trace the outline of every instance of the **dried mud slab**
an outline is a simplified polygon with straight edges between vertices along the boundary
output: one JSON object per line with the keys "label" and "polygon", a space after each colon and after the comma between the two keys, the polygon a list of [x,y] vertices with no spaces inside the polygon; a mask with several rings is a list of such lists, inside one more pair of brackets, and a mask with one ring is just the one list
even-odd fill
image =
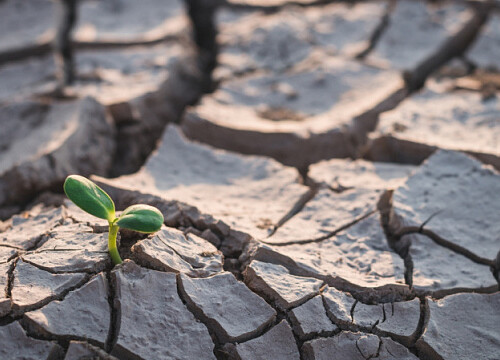
{"label": "dried mud slab", "polygon": [[50,232],[43,240],[43,244],[36,249],[22,255],[23,260],[36,266],[42,269],[53,273],[68,272],[81,272],[96,273],[103,270],[109,265],[110,261],[107,246],[107,233],[92,233],[92,228],[81,224],[69,224],[59,227]]}
{"label": "dried mud slab", "polygon": [[195,235],[191,234],[186,235],[177,229],[169,228],[164,226],[161,230],[145,240],[140,241],[132,247],[133,255],[137,262],[162,271],[170,271],[178,273],[183,273],[193,277],[206,277],[223,271],[223,257],[221,252],[214,246],[207,241]]}
{"label": "dried mud slab", "polygon": [[[27,250],[32,248],[40,242],[43,236],[50,232],[55,227],[62,224],[65,218],[65,210],[62,206],[51,210],[38,212],[36,211],[25,213],[21,215],[14,215],[11,219],[11,228],[0,234],[0,244],[14,249],[22,249]],[[5,248],[1,248],[6,257],[9,253],[9,250]]]}
{"label": "dried mud slab", "polygon": [[27,101],[15,103],[0,108],[0,118],[3,130],[0,139],[0,206],[17,205],[28,200],[39,192],[61,184],[67,175],[75,173],[86,175],[93,173],[105,175],[109,169],[114,148],[114,130],[103,106],[90,97],[80,100],[48,104]]}
{"label": "dried mud slab", "polygon": [[[185,106],[193,102],[199,97],[205,76],[200,70],[194,45],[186,38],[178,41],[169,41],[150,46],[109,47],[79,50],[75,54],[75,82],[64,90],[66,95],[73,97],[91,96],[104,105],[112,116],[118,131],[116,138],[118,156],[113,163],[113,175],[135,172],[152,150],[167,123],[178,121]],[[53,94],[57,86],[54,61],[50,55],[11,64],[0,68],[0,103],[9,104],[14,101],[24,103],[26,98]],[[28,118],[26,124],[35,121],[37,116],[27,115],[25,110],[14,107],[9,117],[16,117],[15,111]],[[98,131],[88,137],[98,139],[106,135],[114,138],[114,132],[110,129],[101,129],[102,136]],[[103,154],[114,154],[108,145],[99,145]],[[47,112],[43,107],[39,110],[33,109],[27,113],[43,114]],[[91,172],[102,175],[106,174],[98,168]],[[101,166],[111,167],[104,159]],[[109,145],[113,145],[114,141],[108,140]],[[25,107],[34,106],[29,103]]]}
{"label": "dried mud slab", "polygon": [[437,244],[429,238],[422,235],[415,234],[404,236],[401,241],[410,241],[410,245],[409,254],[413,263],[412,278],[412,284],[413,288],[425,293],[431,293],[435,296],[442,296],[451,292],[476,290],[479,291],[497,290],[497,284],[488,266],[479,264],[470,260],[470,259],[447,248]]}
{"label": "dried mud slab", "polygon": [[327,314],[331,321],[337,325],[342,329],[359,330],[373,332],[381,336],[389,336],[408,346],[413,345],[417,335],[419,327],[420,313],[420,302],[418,298],[408,301],[402,301],[379,304],[367,304],[357,301],[350,295],[331,287],[323,292],[323,296]]}
{"label": "dried mud slab", "polygon": [[188,137],[221,148],[243,153],[269,156],[285,164],[301,168],[325,158],[354,156],[354,149],[351,139],[352,135],[362,138],[366,135],[359,127],[354,128],[354,118],[374,108],[401,87],[400,75],[396,72],[375,69],[355,62],[333,57],[323,58],[320,64],[312,64],[285,74],[274,74],[262,73],[236,80],[223,83],[215,93],[205,96],[199,105],[187,111],[181,124],[183,130]]}
{"label": "dried mud slab", "polygon": [[266,262],[270,262],[285,265],[294,275],[309,276],[323,279],[330,285],[334,285],[348,291],[362,292],[368,297],[376,289],[382,297],[389,296],[396,297],[408,290],[403,283],[404,268],[403,261],[397,254],[390,249],[380,222],[378,214],[374,214],[332,237],[321,241],[281,246],[259,245],[252,255],[254,259]]}
{"label": "dried mud slab", "polygon": [[7,262],[17,255],[18,253],[18,251],[14,248],[6,246],[0,246],[0,264],[3,264]]}
{"label": "dried mud slab", "polygon": [[221,343],[230,342],[239,342],[247,340],[255,336],[275,320],[276,311],[262,299],[235,278],[233,274],[227,272],[207,278],[191,278],[183,274],[180,275],[180,292],[186,301],[188,306],[208,327],[212,328]]}
{"label": "dried mud slab", "polygon": [[53,56],[41,56],[39,57],[34,57],[23,60],[0,65],[0,104],[4,104],[14,100],[21,101],[34,95],[41,94],[53,91],[57,87],[56,76],[56,65]]}
{"label": "dried mud slab", "polygon": [[341,332],[340,334],[330,338],[323,338],[317,339],[304,343],[302,349],[305,360],[339,360],[343,359],[360,360],[372,359],[387,360],[418,360],[416,356],[410,353],[408,349],[388,338],[379,338],[375,335],[349,332]]}
{"label": "dried mud slab", "polygon": [[81,360],[86,359],[109,360],[118,360],[115,357],[108,354],[103,350],[89,344],[85,342],[77,341],[71,341],[67,350],[64,360]]}
{"label": "dried mud slab", "polygon": [[423,161],[436,149],[443,149],[463,151],[473,155],[486,163],[491,164],[500,170],[500,124],[497,120],[500,115],[500,100],[494,97],[485,101],[479,92],[461,92],[443,93],[426,89],[423,93],[415,95],[407,99],[395,109],[381,115],[379,124],[376,132],[370,135],[371,142],[366,157],[372,160],[411,163],[417,164]]}
{"label": "dried mud slab", "polygon": [[284,244],[303,243],[324,239],[356,222],[374,212],[378,201],[382,193],[379,191],[368,189],[358,189],[348,190],[339,194],[327,188],[319,190],[315,196],[309,201],[305,205],[300,212],[296,214],[282,225],[268,238],[263,241],[267,244],[284,245]]}
{"label": "dried mud slab", "polygon": [[467,58],[477,66],[491,70],[500,71],[500,63],[498,59],[500,58],[500,17],[496,14],[491,16],[487,23],[482,30],[475,42],[467,52]]}
{"label": "dried mud slab", "polygon": [[27,2],[15,0],[4,0],[0,5],[0,60],[4,55],[7,59],[9,54],[14,54],[26,49],[30,49],[34,52],[42,46],[49,48],[49,43],[54,37],[57,12],[56,11],[56,2],[49,0],[40,0]]}
{"label": "dried mud slab", "polygon": [[205,326],[197,321],[178,296],[175,274],[155,271],[142,268],[130,261],[125,261],[123,265],[116,268],[112,273],[112,277],[115,284],[117,295],[115,299],[115,305],[119,310],[119,329],[117,341],[111,353],[119,358],[130,358],[153,359],[163,358],[188,359],[215,359],[213,352],[213,343]]}
{"label": "dried mud slab", "polygon": [[286,320],[283,320],[260,337],[241,343],[234,344],[229,344],[224,347],[226,351],[235,358],[243,360],[260,359],[289,360],[299,360],[300,356],[292,331]]}
{"label": "dried mud slab", "polygon": [[63,349],[60,346],[53,342],[38,340],[27,336],[24,330],[18,322],[13,322],[13,323],[0,327],[0,337],[2,344],[0,347],[0,357],[6,360],[23,359],[28,360],[51,359],[62,357],[64,353]]}
{"label": "dried mud slab", "polygon": [[423,1],[402,0],[397,2],[396,6],[390,15],[389,24],[382,34],[376,46],[367,58],[367,62],[386,68],[392,68],[402,70],[410,70],[436,51],[445,40],[459,30],[472,14],[464,4],[456,4],[452,2],[445,2],[433,4]]}
{"label": "dried mud slab", "polygon": [[47,303],[56,297],[61,295],[66,291],[83,283],[88,277],[84,274],[52,274],[27,263],[20,259],[16,264],[13,274],[13,280],[11,292],[12,307],[15,312],[22,312],[28,309],[38,307],[43,304]]}
{"label": "dried mud slab", "polygon": [[9,272],[14,263],[10,262],[6,262],[4,263],[0,263],[0,317],[7,315],[11,310],[11,300],[7,297],[9,277]]}
{"label": "dried mud slab", "polygon": [[[316,52],[348,56],[352,57],[369,46],[368,42],[372,33],[377,26],[385,10],[385,3],[365,3],[353,4],[337,3],[323,6],[305,7],[296,7],[288,6],[275,13],[267,14],[261,12],[251,13],[233,9],[222,8],[218,13],[217,20],[219,30],[218,41],[221,49],[218,58],[218,65],[213,75],[217,80],[226,79],[256,70],[269,70],[277,72],[283,71],[295,65],[308,58]],[[270,7],[272,2],[263,2]]]}
{"label": "dried mud slab", "polygon": [[420,315],[420,302],[418,298],[408,301],[381,304],[377,305],[368,305],[358,302],[353,309],[353,324],[362,328],[371,329],[378,334],[385,336],[390,336],[407,346],[411,346],[415,341],[418,330]]}
{"label": "dried mud slab", "polygon": [[82,210],[71,201],[65,198],[63,203],[67,217],[71,218],[75,223],[79,223],[82,225],[88,226],[94,229],[103,229],[105,232],[108,228],[108,224],[107,220],[101,219],[94,216]]}
{"label": "dried mud slab", "polygon": [[[151,46],[137,46],[122,48],[110,48],[82,50],[77,52],[75,58],[75,66],[77,71],[75,84],[70,89],[80,96],[91,95],[95,97],[102,103],[108,107],[112,105],[125,107],[127,103],[131,109],[138,102],[141,97],[147,96],[152,97],[151,93],[159,92],[169,78],[175,78],[174,72],[179,68],[179,64],[186,60],[192,51],[189,41],[184,42],[166,42]],[[133,114],[133,110],[128,111]]]}
{"label": "dried mud slab", "polygon": [[78,4],[78,20],[75,27],[74,38],[77,44],[88,44],[97,45],[104,44],[115,45],[135,43],[146,43],[158,41],[174,36],[178,36],[189,24],[184,9],[184,3],[180,0],[172,0],[167,2],[160,0],[149,0],[138,2],[131,0],[121,0],[112,2],[104,2],[84,1]]}
{"label": "dried mud slab", "polygon": [[207,146],[187,141],[176,127],[169,126],[163,136],[162,142],[158,149],[148,160],[145,165],[138,173],[110,180],[98,177],[93,178],[119,197],[119,193],[133,191],[157,196],[167,201],[176,200],[197,207],[200,212],[211,215],[225,223],[233,229],[245,232],[256,238],[263,238],[267,236],[281,217],[289,211],[290,206],[297,202],[309,189],[297,182],[298,175],[294,169],[285,167],[270,159],[258,157],[245,156],[217,150]]}
{"label": "dried mud slab", "polygon": [[228,0],[229,5],[237,6],[241,6],[266,7],[272,8],[275,7],[279,7],[291,4],[299,4],[304,5],[313,4],[319,0]]}
{"label": "dried mud slab", "polygon": [[394,189],[403,183],[406,179],[416,168],[415,166],[380,162],[372,162],[359,159],[354,161],[341,159],[330,159],[311,165],[308,173],[308,177],[317,183],[324,183],[333,189],[340,190],[355,188],[379,190]]}
{"label": "dried mud slab", "polygon": [[285,267],[278,265],[256,261],[252,261],[245,270],[244,275],[245,283],[255,292],[262,295],[271,300],[281,309],[289,309],[302,304],[319,293],[323,282],[317,279],[291,275]]}
{"label": "dried mud slab", "polygon": [[324,304],[328,317],[336,324],[344,328],[348,328],[352,324],[353,320],[352,312],[357,302],[351,295],[345,292],[340,291],[332,287],[328,287],[322,294],[324,300]]}
{"label": "dried mud slab", "polygon": [[[78,47],[94,47],[157,43],[166,39],[183,37],[183,32],[189,25],[183,2],[179,0],[164,2],[160,0],[146,0],[140,4],[130,0],[121,0],[112,2],[103,2],[85,1],[77,3],[77,19],[73,36],[73,43]],[[9,61],[50,52],[52,42],[55,36],[60,9],[60,5],[56,2],[47,0],[39,0],[32,2],[30,6],[14,0],[3,1],[0,8],[1,18],[0,34],[6,34],[0,37],[0,60]]]}
{"label": "dried mud slab", "polygon": [[500,351],[500,330],[498,326],[500,319],[500,314],[498,310],[500,306],[500,293],[491,294],[457,294],[446,297],[440,300],[427,299],[429,311],[427,315],[427,326],[421,338],[417,343],[417,348],[420,354],[428,359],[465,359],[469,358],[492,359],[497,358]]}
{"label": "dried mud slab", "polygon": [[474,260],[488,264],[496,255],[500,247],[497,236],[500,232],[500,226],[497,215],[500,211],[500,203],[496,201],[500,188],[500,175],[493,169],[462,153],[450,151],[438,151],[432,156],[401,186],[394,191],[390,226],[395,232],[410,228],[418,229],[425,234],[430,236],[439,243],[463,254]]}
{"label": "dried mud slab", "polygon": [[304,243],[323,240],[348,227],[376,211],[379,201],[386,190],[394,188],[403,183],[415,167],[388,163],[374,163],[361,160],[354,161],[350,160],[332,159],[311,165],[307,180],[319,186],[313,197],[294,213],[287,214],[278,225],[277,229],[266,239],[262,241],[268,244],[285,245],[296,243]]}
{"label": "dried mud slab", "polygon": [[332,334],[339,328],[327,317],[321,296],[316,296],[305,303],[293,309],[288,313],[295,333],[299,336],[300,339],[305,339],[320,335],[323,336]]}
{"label": "dried mud slab", "polygon": [[108,285],[105,275],[100,273],[79,289],[72,291],[61,301],[57,300],[52,302],[40,309],[30,312],[24,314],[23,320],[31,330],[39,334],[69,339],[86,339],[103,346],[106,340],[110,323],[110,307],[108,301]]}

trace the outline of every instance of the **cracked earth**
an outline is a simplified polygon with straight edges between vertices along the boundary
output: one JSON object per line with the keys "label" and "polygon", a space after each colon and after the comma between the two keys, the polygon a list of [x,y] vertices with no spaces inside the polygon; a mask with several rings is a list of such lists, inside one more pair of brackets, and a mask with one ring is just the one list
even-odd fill
{"label": "cracked earth", "polygon": [[[0,359],[182,359],[413,360],[500,359],[500,3],[496,1],[376,1],[252,0],[170,1],[150,0],[80,1],[73,36],[75,80],[62,95],[56,92],[58,65],[50,49],[56,32],[57,2],[41,0],[32,3],[6,0],[0,2],[0,289]],[[118,211],[138,202],[157,206],[166,220],[159,232],[149,235],[124,230],[119,233],[119,251],[125,263],[114,267],[107,252],[107,222],[84,213],[62,195],[62,183],[68,174],[87,175],[114,198]]]}

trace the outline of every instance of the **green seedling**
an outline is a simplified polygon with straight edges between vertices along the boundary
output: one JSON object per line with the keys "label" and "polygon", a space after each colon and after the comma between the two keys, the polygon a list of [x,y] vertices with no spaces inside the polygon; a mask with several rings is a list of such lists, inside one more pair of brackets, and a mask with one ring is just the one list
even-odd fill
{"label": "green seedling", "polygon": [[107,193],[87,178],[77,175],[69,175],[64,182],[64,190],[68,198],[81,209],[94,216],[107,220],[109,224],[108,248],[112,261],[116,264],[121,264],[122,260],[117,249],[116,239],[120,227],[144,233],[152,233],[159,230],[164,221],[162,213],[156,208],[148,205],[142,204],[133,205],[124,210],[117,218],[115,214],[115,206],[113,201]]}

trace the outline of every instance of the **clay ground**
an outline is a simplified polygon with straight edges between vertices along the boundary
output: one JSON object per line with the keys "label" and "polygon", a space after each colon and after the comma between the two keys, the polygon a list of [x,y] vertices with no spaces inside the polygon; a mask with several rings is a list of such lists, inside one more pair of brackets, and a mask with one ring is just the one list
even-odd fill
{"label": "clay ground", "polygon": [[[75,81],[61,88],[61,65],[54,56],[51,45],[56,35],[58,2],[2,0],[0,10],[0,288],[0,359],[266,359],[279,360],[500,359],[500,1],[439,1],[194,0],[144,0],[80,1],[72,39]],[[119,211],[139,202],[160,208],[166,221],[160,232],[150,235],[121,230],[119,251],[126,262],[114,267],[107,252],[107,223],[84,213],[64,197],[61,185],[68,174],[88,175],[112,196]]]}

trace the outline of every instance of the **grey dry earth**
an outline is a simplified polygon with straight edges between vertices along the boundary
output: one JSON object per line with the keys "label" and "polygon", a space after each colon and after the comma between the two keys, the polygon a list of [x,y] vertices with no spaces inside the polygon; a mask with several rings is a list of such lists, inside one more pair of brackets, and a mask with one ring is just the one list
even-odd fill
{"label": "grey dry earth", "polygon": [[[356,2],[231,0],[207,2],[190,1],[189,12],[183,2],[115,0],[108,2],[81,1],[74,36],[76,80],[62,95],[55,92],[57,65],[50,52],[56,2],[40,0],[31,8],[13,0],[0,2],[0,138],[0,313],[0,359],[8,359],[414,359],[500,359],[500,172],[500,61],[500,3],[402,0]],[[119,235],[123,265],[113,266],[107,253],[107,223],[83,212],[59,194],[64,178],[72,172],[90,176],[115,198],[118,210],[140,201],[159,207],[166,221],[161,230],[149,236],[126,230]],[[425,85],[414,93],[416,83]]]}

